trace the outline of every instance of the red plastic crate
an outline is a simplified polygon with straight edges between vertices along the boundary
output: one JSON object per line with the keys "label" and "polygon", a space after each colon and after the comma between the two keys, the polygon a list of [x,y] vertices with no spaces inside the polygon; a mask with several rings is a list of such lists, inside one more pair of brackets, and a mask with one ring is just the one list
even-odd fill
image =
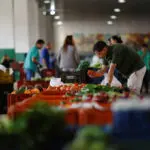
{"label": "red plastic crate", "polygon": [[7,108],[8,108],[13,105],[14,105],[18,102],[20,102],[27,98],[31,97],[33,95],[25,94],[9,94],[7,97]]}
{"label": "red plastic crate", "polygon": [[41,71],[42,77],[50,77],[55,76],[55,70],[49,69],[45,69]]}
{"label": "red plastic crate", "polygon": [[44,88],[48,88],[49,84],[49,81],[24,81],[24,85],[29,86],[30,85],[34,86],[38,84],[39,85],[40,85]]}
{"label": "red plastic crate", "polygon": [[79,123],[79,116],[78,109],[71,109],[67,110],[65,117],[65,120],[67,124],[72,125],[78,125]]}
{"label": "red plastic crate", "polygon": [[112,124],[112,112],[109,110],[101,111],[94,109],[81,109],[79,112],[79,124],[80,126],[89,125],[101,125]]}

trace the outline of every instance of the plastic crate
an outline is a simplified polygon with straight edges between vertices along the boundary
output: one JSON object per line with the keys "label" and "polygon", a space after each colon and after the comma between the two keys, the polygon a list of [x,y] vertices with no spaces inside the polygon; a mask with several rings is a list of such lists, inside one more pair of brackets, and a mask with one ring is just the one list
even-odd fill
{"label": "plastic crate", "polygon": [[49,81],[24,81],[24,85],[27,86],[32,85],[33,86],[37,85],[37,84],[42,86],[44,88],[48,88],[49,84]]}
{"label": "plastic crate", "polygon": [[20,102],[27,98],[31,97],[33,95],[25,94],[8,94],[7,99],[8,103],[7,106],[8,108],[13,105],[14,105],[18,102]]}
{"label": "plastic crate", "polygon": [[72,72],[61,72],[61,78],[64,83],[87,83],[87,71],[85,70],[80,70],[82,71]]}
{"label": "plastic crate", "polygon": [[101,111],[94,109],[81,109],[79,112],[79,124],[80,126],[89,125],[98,125],[102,126],[100,125],[112,124],[112,112],[109,110]]}
{"label": "plastic crate", "polygon": [[79,121],[78,109],[70,109],[68,110],[67,111],[65,116],[65,120],[68,125],[74,125],[72,126],[77,125],[78,125]]}
{"label": "plastic crate", "polygon": [[55,75],[55,70],[49,69],[45,69],[41,71],[41,74],[43,78],[48,77],[56,76]]}

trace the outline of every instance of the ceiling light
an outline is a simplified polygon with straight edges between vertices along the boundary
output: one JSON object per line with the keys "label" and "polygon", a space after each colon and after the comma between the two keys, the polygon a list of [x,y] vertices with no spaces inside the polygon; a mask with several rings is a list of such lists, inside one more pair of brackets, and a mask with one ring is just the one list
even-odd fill
{"label": "ceiling light", "polygon": [[51,10],[50,13],[51,15],[55,15],[56,11],[55,13],[55,10]]}
{"label": "ceiling light", "polygon": [[107,21],[107,23],[108,25],[112,25],[114,23],[111,21]]}
{"label": "ceiling light", "polygon": [[57,24],[58,25],[62,25],[64,23],[62,21],[58,21]]}
{"label": "ceiling light", "polygon": [[110,18],[115,20],[116,18],[117,20],[117,16],[113,15],[111,16],[110,17]]}
{"label": "ceiling light", "polygon": [[126,0],[118,0],[118,3],[126,3]]}
{"label": "ceiling light", "polygon": [[116,8],[115,7],[114,12],[120,12],[122,11],[118,8]]}
{"label": "ceiling light", "polygon": [[44,0],[45,5],[46,4],[49,4],[50,2],[50,0]]}
{"label": "ceiling light", "polygon": [[53,15],[55,15],[56,11],[54,10],[56,10],[55,5],[55,1],[53,0],[51,0],[50,10],[50,14]]}
{"label": "ceiling light", "polygon": [[54,19],[59,20],[60,18],[60,16],[55,16]]}
{"label": "ceiling light", "polygon": [[47,12],[45,11],[41,12],[44,14],[42,15],[47,15]]}

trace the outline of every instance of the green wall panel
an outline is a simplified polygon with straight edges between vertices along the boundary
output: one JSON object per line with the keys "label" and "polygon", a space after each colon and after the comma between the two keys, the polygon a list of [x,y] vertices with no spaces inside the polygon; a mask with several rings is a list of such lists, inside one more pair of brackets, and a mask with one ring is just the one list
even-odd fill
{"label": "green wall panel", "polygon": [[3,56],[7,54],[11,59],[15,59],[15,49],[7,49],[3,48],[5,49],[0,49],[0,60],[1,60]]}
{"label": "green wall panel", "polygon": [[4,49],[0,49],[0,62],[2,58],[2,57],[7,54],[11,59],[16,59],[18,61],[24,61],[25,57],[25,55],[24,57],[25,53],[15,53],[15,49],[8,49],[2,48]]}
{"label": "green wall panel", "polygon": [[25,59],[25,55],[24,57],[25,53],[16,53],[16,60],[19,61],[24,61]]}

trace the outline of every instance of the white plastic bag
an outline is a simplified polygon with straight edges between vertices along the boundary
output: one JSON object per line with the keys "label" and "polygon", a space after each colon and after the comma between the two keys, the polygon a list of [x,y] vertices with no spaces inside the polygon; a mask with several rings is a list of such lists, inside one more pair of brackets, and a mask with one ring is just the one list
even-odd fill
{"label": "white plastic bag", "polygon": [[5,66],[1,65],[0,66],[0,70],[3,70],[1,71],[6,72],[6,70],[7,70]]}
{"label": "white plastic bag", "polygon": [[52,78],[50,81],[50,86],[54,87],[63,85],[65,83],[61,82],[61,78]]}
{"label": "white plastic bag", "polygon": [[[117,79],[114,75],[113,78],[111,85],[111,86],[116,87],[121,87],[122,85]],[[108,82],[108,74],[105,74],[104,77],[104,79],[101,83],[101,85],[106,85]]]}

